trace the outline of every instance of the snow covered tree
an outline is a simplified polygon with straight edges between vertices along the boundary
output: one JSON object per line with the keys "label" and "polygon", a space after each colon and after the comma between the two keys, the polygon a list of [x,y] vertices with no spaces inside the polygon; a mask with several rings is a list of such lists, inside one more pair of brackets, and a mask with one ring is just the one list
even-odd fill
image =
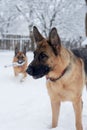
{"label": "snow covered tree", "polygon": [[[19,16],[19,14],[14,5],[15,5],[15,2],[10,1],[12,0],[6,0],[8,1],[2,0],[4,1],[0,1],[0,28],[1,28],[0,32],[3,33],[8,33],[9,31],[9,27],[10,27],[12,22]],[[17,3],[17,0],[16,1]]]}
{"label": "snow covered tree", "polygon": [[[33,6],[34,2],[33,4],[34,1],[33,0],[31,1],[24,0],[23,2],[22,0],[23,4],[21,5],[16,5],[16,8],[22,16],[23,16],[27,23],[28,27],[29,34],[28,34],[30,39],[31,45],[31,50],[34,50],[35,45],[34,44],[34,40],[32,30],[34,24],[33,20],[34,10]],[[25,6],[24,7],[24,5],[25,5]]]}
{"label": "snow covered tree", "polygon": [[40,29],[41,28],[42,32],[42,34],[43,32],[46,37],[47,37],[50,30],[54,25],[54,24],[56,20],[57,14],[58,16],[58,10],[60,9],[58,9],[60,6],[60,4],[62,0],[57,1],[59,0],[50,0],[46,1],[40,0],[38,5],[37,3],[35,7],[35,11],[36,17],[35,15],[36,19],[35,17],[36,21],[35,24],[37,27],[38,25]]}
{"label": "snow covered tree", "polygon": [[[57,29],[60,36],[63,41],[73,41],[73,39],[77,41],[78,40],[82,37],[83,40],[85,36],[85,27],[87,22],[84,23],[85,15],[85,1],[87,1],[87,0],[46,0],[48,1],[40,0],[18,0],[13,1],[11,0],[3,0],[1,1],[0,2],[0,32],[3,33],[1,32],[7,33],[5,32],[14,33],[12,32],[17,33],[23,34],[24,31],[26,35],[28,35],[32,36],[32,30],[33,26],[35,25],[38,27],[45,37],[48,37],[49,32],[51,28],[55,26]],[[32,41],[32,49],[34,45],[34,41]],[[32,39],[34,37],[30,38]],[[87,18],[87,15],[86,16]]]}

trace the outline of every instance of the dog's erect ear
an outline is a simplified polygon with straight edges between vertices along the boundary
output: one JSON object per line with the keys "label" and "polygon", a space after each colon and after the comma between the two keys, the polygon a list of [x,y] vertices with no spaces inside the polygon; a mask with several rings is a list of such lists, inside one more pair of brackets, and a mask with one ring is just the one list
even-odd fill
{"label": "dog's erect ear", "polygon": [[56,28],[52,28],[52,29],[49,34],[49,40],[50,44],[52,47],[56,55],[57,55],[59,50],[60,50],[61,45],[61,41],[59,35],[58,36],[57,29]]}
{"label": "dog's erect ear", "polygon": [[15,57],[19,51],[18,47],[16,45],[15,50]]}
{"label": "dog's erect ear", "polygon": [[36,26],[34,26],[33,29],[33,33],[35,40],[36,43],[39,42],[44,39],[43,37],[38,30]]}
{"label": "dog's erect ear", "polygon": [[24,55],[26,55],[26,47],[25,45],[23,51]]}

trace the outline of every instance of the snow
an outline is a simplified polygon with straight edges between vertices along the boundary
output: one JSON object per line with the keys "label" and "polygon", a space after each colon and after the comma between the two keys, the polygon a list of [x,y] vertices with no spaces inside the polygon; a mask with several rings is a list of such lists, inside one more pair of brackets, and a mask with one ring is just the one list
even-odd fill
{"label": "snow", "polygon": [[[40,79],[36,80],[29,76],[28,75],[25,81],[21,83],[21,81],[20,83],[21,75],[17,76],[19,77],[14,77],[13,69],[12,67],[4,68],[5,65],[11,64],[14,53],[11,51],[0,51],[0,130],[51,130],[49,129],[56,130],[75,130],[75,120],[73,108],[71,103],[70,102],[66,102],[62,103],[61,108],[59,119],[59,126],[56,128],[52,129],[51,126],[51,118],[52,118],[50,101],[45,84],[45,77]],[[84,130],[87,130],[87,93],[84,87],[83,96],[83,103],[84,101],[83,108],[83,124]],[[33,56],[31,52],[27,53],[29,64],[33,57]]]}

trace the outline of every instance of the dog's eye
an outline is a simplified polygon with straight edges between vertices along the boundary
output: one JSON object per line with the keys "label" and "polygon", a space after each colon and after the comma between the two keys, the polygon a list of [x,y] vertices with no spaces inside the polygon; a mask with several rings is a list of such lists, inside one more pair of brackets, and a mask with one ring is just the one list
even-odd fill
{"label": "dog's eye", "polygon": [[49,57],[44,53],[42,53],[44,52],[40,53],[39,58],[40,61],[45,59]]}
{"label": "dog's eye", "polygon": [[24,57],[25,56],[21,56],[22,60]]}

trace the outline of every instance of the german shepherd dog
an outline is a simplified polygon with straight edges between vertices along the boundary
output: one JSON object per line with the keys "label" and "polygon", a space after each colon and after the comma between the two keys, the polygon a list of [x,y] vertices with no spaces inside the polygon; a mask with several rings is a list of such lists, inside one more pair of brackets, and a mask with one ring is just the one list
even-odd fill
{"label": "german shepherd dog", "polygon": [[27,71],[28,74],[32,76],[36,79],[46,76],[46,82],[48,93],[50,97],[52,110],[52,128],[56,127],[57,125],[60,107],[62,101],[70,101],[72,102],[75,114],[76,124],[76,130],[83,130],[82,123],[82,91],[85,83],[85,79],[84,64],[82,59],[76,57],[72,52],[73,51],[68,50],[64,47],[62,46],[61,41],[56,28],[52,28],[49,34],[49,38],[48,40],[44,38],[35,26],[34,25],[33,32],[35,40],[37,46],[35,51],[34,52],[34,58],[33,60],[28,67],[26,71]]}
{"label": "german shepherd dog", "polygon": [[14,75],[17,76],[19,75],[17,74],[21,74],[19,73],[23,74],[23,78],[20,80],[23,81],[27,75],[26,71],[27,67],[27,60],[26,51],[26,47],[24,47],[23,51],[19,51],[18,47],[16,45],[15,50],[15,55],[13,59],[13,63],[18,63],[18,65],[17,66],[13,66],[14,71]]}

